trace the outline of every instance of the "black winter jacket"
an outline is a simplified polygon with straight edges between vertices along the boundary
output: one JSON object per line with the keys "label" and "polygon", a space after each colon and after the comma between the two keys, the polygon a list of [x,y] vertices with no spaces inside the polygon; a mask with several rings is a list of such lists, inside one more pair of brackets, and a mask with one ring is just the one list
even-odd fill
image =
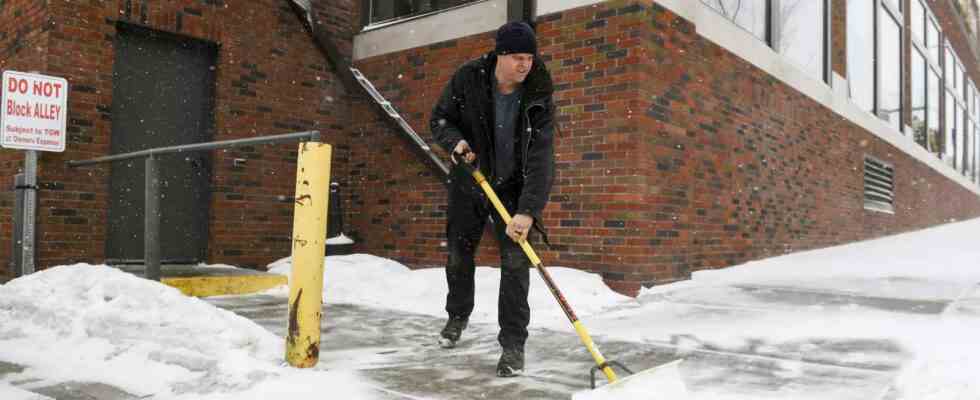
{"label": "black winter jacket", "polygon": [[[466,141],[478,156],[478,164],[481,171],[491,182],[495,182],[494,129],[494,116],[493,85],[497,56],[491,52],[477,59],[467,62],[458,69],[444,90],[431,115],[430,127],[437,143],[448,152],[452,151],[461,139]],[[554,90],[551,76],[540,58],[535,57],[531,69],[523,83],[520,116],[515,124],[515,137],[519,135],[521,148],[515,151],[521,158],[522,185],[516,214],[528,214],[540,222],[540,214],[547,202],[554,178],[554,107],[552,96]],[[472,176],[452,176],[454,184],[473,184]]]}

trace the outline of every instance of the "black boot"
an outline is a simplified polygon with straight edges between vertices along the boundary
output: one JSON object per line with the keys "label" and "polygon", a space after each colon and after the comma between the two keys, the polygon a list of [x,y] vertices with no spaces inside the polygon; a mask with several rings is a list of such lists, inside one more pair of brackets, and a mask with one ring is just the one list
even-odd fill
{"label": "black boot", "polygon": [[445,326],[441,332],[441,336],[440,345],[445,348],[450,348],[455,347],[456,343],[459,339],[463,330],[468,326],[468,317],[450,316]]}
{"label": "black boot", "polygon": [[523,374],[524,370],[524,353],[523,349],[516,347],[505,347],[497,365],[497,376],[502,377],[511,377]]}

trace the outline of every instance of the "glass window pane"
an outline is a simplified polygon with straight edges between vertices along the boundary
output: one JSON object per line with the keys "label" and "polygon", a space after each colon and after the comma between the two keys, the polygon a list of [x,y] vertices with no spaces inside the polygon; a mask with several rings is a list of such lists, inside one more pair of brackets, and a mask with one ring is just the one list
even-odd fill
{"label": "glass window pane", "polygon": [[823,80],[824,64],[824,26],[823,22],[824,8],[824,2],[811,0],[782,0],[777,18],[780,26],[779,45],[779,52],[785,55],[813,77],[817,79]]}
{"label": "glass window pane", "polygon": [[406,17],[438,10],[457,6],[463,4],[477,1],[475,0],[371,0],[370,7],[370,22],[375,23],[397,18]]}
{"label": "glass window pane", "polygon": [[885,0],[885,1],[888,5],[892,7],[893,10],[901,12],[901,7],[900,3],[902,3],[898,0]]}
{"label": "glass window pane", "polygon": [[927,86],[927,103],[928,107],[927,124],[928,129],[927,136],[927,149],[934,154],[940,154],[940,98],[941,94],[940,85],[940,80],[938,72],[930,68]]}
{"label": "glass window pane", "polygon": [[939,63],[941,50],[940,45],[939,31],[938,27],[931,19],[927,18],[927,47],[929,50],[929,55],[935,63]]}
{"label": "glass window pane", "polygon": [[954,69],[955,71],[955,61],[953,58],[950,48],[947,43],[947,45],[945,48],[945,57],[943,61],[944,62],[945,80],[946,86],[950,88],[955,88]]}
{"label": "glass window pane", "polygon": [[875,5],[873,1],[863,0],[847,0],[847,21],[846,45],[847,55],[847,79],[849,87],[849,94],[851,98],[860,108],[870,112],[873,111],[874,101],[874,65],[873,61],[874,49],[874,22],[873,13]]}
{"label": "glass window pane", "polygon": [[966,89],[965,90],[964,104],[966,108],[966,111],[971,118],[973,116],[972,103],[972,90],[970,90],[970,83],[965,80],[964,85]]}
{"label": "glass window pane", "polygon": [[980,99],[978,99],[978,93],[975,85],[971,85],[972,89],[972,105],[974,118],[980,119]]}
{"label": "glass window pane", "polygon": [[[955,72],[956,86],[957,89],[963,88],[965,75],[963,65],[957,61],[957,68]],[[962,97],[962,91],[957,90],[956,94]]]}
{"label": "glass window pane", "polygon": [[766,10],[766,0],[700,0],[702,2],[739,26],[748,31],[757,38],[764,41],[766,40],[766,29],[767,25]]}
{"label": "glass window pane", "polygon": [[965,135],[964,128],[964,110],[962,106],[958,105],[957,107],[956,124],[956,129],[954,133],[954,166],[958,168],[962,166],[962,151],[963,153]]}
{"label": "glass window pane", "polygon": [[917,50],[913,49],[912,55],[911,72],[912,91],[911,96],[911,127],[913,131],[915,141],[925,148],[926,144],[926,62],[924,56]]}
{"label": "glass window pane", "polygon": [[902,84],[901,77],[901,31],[899,23],[888,16],[888,12],[883,12],[880,30],[881,39],[880,46],[881,61],[879,68],[880,74],[879,81],[880,85],[878,115],[896,129],[901,130],[901,88]]}
{"label": "glass window pane", "polygon": [[[975,140],[973,148],[974,148],[974,169],[973,167],[974,175],[974,181],[980,183],[980,144],[980,140]],[[975,137],[976,138],[980,139],[980,132],[976,132]]]}
{"label": "glass window pane", "polygon": [[966,126],[964,145],[964,164],[962,170],[964,176],[970,177],[972,174],[973,163],[972,154],[972,149],[975,138],[975,132],[972,123],[967,123]]}
{"label": "glass window pane", "polygon": [[918,0],[911,0],[911,32],[914,38],[921,43],[925,44],[925,12],[922,3]]}
{"label": "glass window pane", "polygon": [[948,165],[953,166],[955,159],[955,144],[954,140],[955,134],[956,107],[954,98],[950,92],[946,90],[945,117],[946,115],[945,127],[944,131],[945,131],[943,151],[943,159]]}

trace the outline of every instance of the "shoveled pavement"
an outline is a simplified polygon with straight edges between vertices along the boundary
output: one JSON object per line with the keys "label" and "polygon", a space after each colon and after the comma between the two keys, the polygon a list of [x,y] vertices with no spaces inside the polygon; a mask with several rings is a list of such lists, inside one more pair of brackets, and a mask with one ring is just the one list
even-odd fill
{"label": "shoveled pavement", "polygon": [[[496,343],[497,324],[470,324],[456,349],[441,349],[435,341],[445,319],[430,316],[354,305],[328,304],[323,308],[321,360],[361,371],[371,382],[380,397],[388,399],[569,399],[575,392],[589,388],[589,371],[594,363],[570,327],[566,330],[532,329],[526,350],[527,368],[525,376],[505,379],[493,375],[500,347]],[[674,335],[669,341],[640,343],[609,339],[597,334],[594,339],[608,358],[614,359],[638,371],[683,358],[680,374],[693,394],[719,393],[756,399],[786,398],[788,392],[795,399],[888,399],[896,397],[891,384],[900,367],[912,356],[898,344],[886,339],[844,339],[812,337],[801,341],[777,342],[750,341],[738,347],[716,345],[700,339],[697,331]],[[925,281],[892,282],[885,280],[836,283],[861,290],[814,288],[803,284],[757,285],[748,284],[680,289],[647,300],[683,307],[689,318],[732,321],[732,329],[738,329],[740,318],[748,314],[774,312],[814,313],[814,319],[827,315],[816,311],[826,307],[861,307],[892,314],[900,327],[902,317],[942,314],[955,300],[945,293],[961,293],[977,283],[955,285]],[[286,300],[280,296],[258,294],[209,298],[207,302],[250,319],[279,336],[285,336]],[[76,400],[127,400],[138,398],[100,383],[14,382],[15,386],[50,398]],[[914,297],[873,289],[891,285],[913,288]],[[0,361],[0,377],[18,372],[21,367]],[[980,294],[972,307],[959,307],[980,317]],[[624,328],[636,322],[622,321]]]}
{"label": "shoveled pavement", "polygon": [[[436,344],[438,331],[445,321],[441,318],[351,305],[328,305],[323,308],[321,358],[341,360],[374,381],[378,388],[394,398],[475,399],[569,399],[573,393],[590,388],[589,372],[594,363],[571,328],[566,332],[532,328],[526,348],[527,369],[524,376],[516,378],[497,378],[494,373],[500,349],[496,341],[497,324],[470,324],[456,349],[443,349]],[[605,356],[617,360],[636,372],[682,358],[681,374],[689,388],[707,388],[763,398],[789,387],[798,387],[801,394],[844,400],[881,398],[893,376],[907,355],[894,342],[866,340],[834,340],[771,344],[758,343],[742,348],[715,348],[709,344],[699,344],[694,335],[678,335],[669,343],[639,343],[595,338]],[[211,303],[253,320],[276,334],[285,335],[286,306],[280,297],[256,295],[210,299]],[[794,302],[806,297],[819,301],[836,296],[784,290],[778,300]],[[738,312],[706,307],[702,311],[730,317]],[[901,304],[916,308],[923,306],[917,303],[907,304],[902,299]],[[599,373],[596,379],[601,385],[605,378]],[[884,301],[885,307],[894,308],[899,306]],[[862,357],[846,357],[858,353]]]}

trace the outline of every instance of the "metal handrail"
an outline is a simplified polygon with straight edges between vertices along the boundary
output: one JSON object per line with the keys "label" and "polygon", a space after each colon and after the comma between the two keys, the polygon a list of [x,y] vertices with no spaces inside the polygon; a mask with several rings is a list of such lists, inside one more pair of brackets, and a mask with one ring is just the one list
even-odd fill
{"label": "metal handrail", "polygon": [[145,157],[146,161],[145,178],[144,237],[144,251],[145,277],[152,280],[159,281],[161,276],[160,266],[161,262],[160,237],[160,184],[158,158],[162,155],[199,151],[204,151],[249,145],[302,141],[320,141],[320,131],[307,131],[296,133],[201,143],[155,148],[107,156],[86,160],[72,160],[67,162],[69,167],[77,167],[109,162]]}
{"label": "metal handrail", "polygon": [[302,141],[320,141],[319,131],[306,131],[295,133],[220,141],[163,147],[113,155],[78,161],[74,160],[68,161],[68,167],[77,167],[100,163],[167,154],[197,151],[203,151],[250,145]]}

